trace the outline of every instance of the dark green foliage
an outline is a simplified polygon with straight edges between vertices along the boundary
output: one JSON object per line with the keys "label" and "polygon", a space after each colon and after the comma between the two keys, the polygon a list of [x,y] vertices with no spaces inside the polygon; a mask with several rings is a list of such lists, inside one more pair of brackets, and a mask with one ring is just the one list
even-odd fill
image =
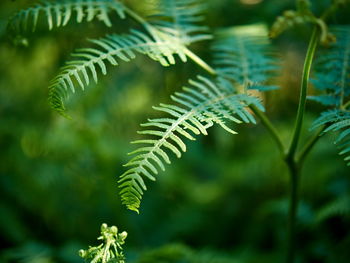
{"label": "dark green foliage", "polygon": [[343,216],[350,215],[350,196],[346,195],[341,197],[340,197],[333,201],[328,203],[324,206],[318,212],[316,216],[317,222],[321,222],[335,216]]}
{"label": "dark green foliage", "polygon": [[209,251],[203,251],[197,252],[184,245],[180,244],[170,244],[159,248],[152,251],[146,252],[140,257],[142,258],[135,263],[155,263],[153,262],[162,263],[236,263],[241,262],[233,259],[227,256],[218,253],[214,253]]}

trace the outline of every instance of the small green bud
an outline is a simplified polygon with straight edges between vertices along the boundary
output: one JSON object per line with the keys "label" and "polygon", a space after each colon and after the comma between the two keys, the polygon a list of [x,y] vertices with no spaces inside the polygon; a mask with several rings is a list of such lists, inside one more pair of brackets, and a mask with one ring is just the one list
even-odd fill
{"label": "small green bud", "polygon": [[104,232],[108,227],[109,226],[105,223],[104,222],[101,226],[101,232]]}
{"label": "small green bud", "polygon": [[85,258],[86,254],[86,251],[82,249],[81,248],[78,252],[80,257]]}
{"label": "small green bud", "polygon": [[110,229],[112,234],[116,235],[118,232],[118,228],[116,226],[112,226]]}
{"label": "small green bud", "polygon": [[127,236],[128,235],[126,231],[123,231],[123,232],[119,234],[120,238],[123,240],[125,240]]}

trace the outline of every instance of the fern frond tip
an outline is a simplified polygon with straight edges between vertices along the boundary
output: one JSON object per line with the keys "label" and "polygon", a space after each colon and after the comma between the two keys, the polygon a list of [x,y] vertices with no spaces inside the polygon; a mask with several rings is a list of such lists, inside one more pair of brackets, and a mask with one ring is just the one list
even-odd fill
{"label": "fern frond tip", "polygon": [[84,21],[90,22],[95,18],[102,22],[108,27],[112,26],[109,13],[113,11],[123,20],[125,17],[125,9],[122,3],[116,0],[65,0],[56,2],[44,1],[26,9],[20,11],[11,18],[8,23],[8,29],[18,33],[19,32],[25,31],[31,26],[33,33],[36,29],[40,15],[46,16],[46,22],[49,30],[51,30],[55,27],[65,27],[73,17],[76,16],[76,22],[80,23]]}

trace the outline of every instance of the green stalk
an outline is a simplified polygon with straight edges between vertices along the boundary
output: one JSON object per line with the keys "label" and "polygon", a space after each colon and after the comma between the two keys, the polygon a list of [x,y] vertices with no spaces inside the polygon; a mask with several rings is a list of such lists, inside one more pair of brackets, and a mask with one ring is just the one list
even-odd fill
{"label": "green stalk", "polygon": [[205,70],[209,73],[213,75],[217,75],[217,72],[210,66],[204,61],[194,53],[188,49],[186,48],[184,51],[185,54],[194,62]]}
{"label": "green stalk", "polygon": [[295,259],[296,249],[296,225],[297,211],[299,200],[299,193],[298,195],[299,189],[300,167],[294,162],[286,162],[290,173],[290,191],[289,210],[288,214],[287,239],[287,254],[286,263],[294,263]]}
{"label": "green stalk", "polygon": [[311,137],[309,141],[306,142],[306,143],[298,155],[296,159],[297,164],[301,167],[306,157],[309,153],[320,138],[322,133],[326,127],[322,127]]}
{"label": "green stalk", "polygon": [[[296,250],[296,225],[297,209],[299,200],[298,191],[300,178],[300,174],[302,163],[297,161],[295,154],[299,143],[305,111],[307,91],[308,89],[310,72],[316,48],[319,41],[320,33],[320,29],[315,28],[312,34],[309,45],[308,47],[304,65],[302,78],[300,95],[296,120],[295,126],[291,143],[289,148],[285,157],[285,161],[288,167],[290,174],[290,200],[288,220],[287,254],[286,263],[294,263]],[[306,154],[311,150],[312,146],[316,143],[317,139],[315,138],[307,145],[302,152],[301,157],[305,158]]]}
{"label": "green stalk", "polygon": [[254,113],[261,121],[262,123],[269,132],[272,138],[275,142],[282,156],[283,156],[285,152],[285,148],[284,146],[277,130],[273,125],[267,116],[256,107],[257,106],[251,105],[250,108]]}
{"label": "green stalk", "polygon": [[307,91],[309,83],[309,78],[312,64],[315,52],[319,39],[320,32],[318,28],[315,28],[312,34],[308,48],[304,65],[302,78],[301,89],[298,108],[295,126],[291,143],[285,159],[292,159],[295,157],[295,153],[297,149],[300,138],[303,122],[305,110],[306,102]]}

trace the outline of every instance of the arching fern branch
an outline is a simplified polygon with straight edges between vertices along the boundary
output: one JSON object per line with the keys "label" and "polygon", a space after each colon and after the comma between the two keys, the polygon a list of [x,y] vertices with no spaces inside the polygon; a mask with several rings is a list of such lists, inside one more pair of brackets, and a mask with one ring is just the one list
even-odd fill
{"label": "arching fern branch", "polygon": [[104,23],[108,28],[112,25],[110,20],[109,13],[114,12],[121,18],[125,18],[124,8],[123,4],[118,1],[112,0],[64,0],[62,1],[53,1],[55,2],[45,1],[30,8],[22,10],[15,14],[10,20],[8,24],[8,29],[14,32],[19,33],[31,29],[35,31],[40,16],[44,14],[48,26],[50,30],[55,27],[60,27],[65,26],[75,17],[78,24],[84,21],[89,22],[96,18]]}
{"label": "arching fern branch", "polygon": [[104,22],[107,26],[111,25],[108,13],[115,10],[122,19],[127,14],[140,23],[147,32],[133,30],[127,35],[112,35],[96,40],[89,40],[97,47],[81,49],[72,55],[78,59],[66,63],[59,74],[52,80],[49,86],[49,101],[53,109],[65,116],[65,107],[63,102],[67,97],[70,89],[74,94],[77,84],[83,89],[89,84],[91,77],[97,82],[98,68],[106,75],[106,61],[113,65],[118,65],[120,60],[129,61],[135,57],[135,53],[142,53],[159,62],[164,66],[175,63],[174,55],[177,54],[184,63],[188,57],[210,72],[214,72],[209,66],[187,48],[190,43],[211,37],[203,32],[206,28],[195,24],[203,18],[199,15],[203,9],[200,0],[162,0],[159,6],[159,15],[156,21],[147,21],[119,1],[109,0],[64,0],[55,2],[44,2],[33,7],[19,12],[9,21],[9,28],[14,29],[17,33],[31,26],[34,32],[40,15],[46,15],[48,25],[50,30],[55,26],[65,26],[75,14],[77,22],[90,21],[95,17]]}
{"label": "arching fern branch", "polygon": [[146,34],[136,30],[132,30],[130,34],[124,35],[110,35],[97,40],[89,40],[96,45],[96,47],[77,50],[78,52],[71,54],[78,59],[66,63],[59,74],[52,80],[49,89],[49,101],[53,109],[65,116],[65,107],[63,101],[68,95],[69,90],[75,92],[75,83],[76,81],[83,90],[90,83],[90,73],[95,82],[97,82],[98,68],[104,75],[107,73],[106,66],[106,62],[117,66],[121,60],[127,62],[136,57],[136,53],[140,53],[146,55],[152,59],[159,62],[164,66],[171,64],[175,64],[175,53],[179,56],[184,63],[186,61],[185,48],[181,43],[174,41],[172,37],[163,36],[156,41]]}
{"label": "arching fern branch", "polygon": [[182,92],[176,93],[171,98],[178,105],[162,104],[154,109],[165,113],[169,116],[156,119],[149,119],[147,123],[140,125],[147,128],[138,133],[150,136],[152,138],[139,140],[132,142],[143,146],[129,154],[134,156],[125,166],[130,168],[121,175],[119,182],[120,191],[122,202],[131,210],[138,211],[143,193],[146,189],[144,178],[147,178],[153,181],[160,170],[165,170],[165,164],[170,162],[169,152],[181,158],[182,152],[186,152],[186,146],[183,139],[195,140],[195,135],[203,134],[207,135],[207,129],[216,123],[229,132],[235,134],[236,132],[227,126],[225,122],[230,121],[237,123],[245,122],[248,123],[255,123],[254,116],[245,108],[250,105],[254,105],[260,109],[263,110],[258,98],[242,94],[238,94],[231,84],[227,80],[220,78],[213,81],[200,75],[196,81],[190,80],[190,87],[185,87]]}
{"label": "arching fern branch", "polygon": [[[214,52],[214,61],[218,74],[234,82],[239,86],[244,87],[244,90],[253,89],[261,91],[266,91],[278,88],[268,83],[269,79],[274,76],[276,71],[279,67],[274,53],[271,49],[267,36],[267,31],[264,26],[254,26],[248,26],[238,27],[224,31],[218,34],[212,48]],[[260,35],[256,33],[260,31]]]}
{"label": "arching fern branch", "polygon": [[323,133],[332,132],[340,132],[340,133],[335,142],[340,147],[340,154],[345,156],[345,160],[349,166],[350,164],[350,86],[350,27],[346,26],[334,28],[333,31],[337,37],[337,41],[332,47],[327,50],[322,51],[322,53],[316,61],[316,78],[314,81],[316,89],[322,92],[322,94],[315,96],[310,96],[309,98],[331,108],[331,110],[324,111],[321,115],[314,123],[312,129],[316,128],[322,125],[328,126]]}

